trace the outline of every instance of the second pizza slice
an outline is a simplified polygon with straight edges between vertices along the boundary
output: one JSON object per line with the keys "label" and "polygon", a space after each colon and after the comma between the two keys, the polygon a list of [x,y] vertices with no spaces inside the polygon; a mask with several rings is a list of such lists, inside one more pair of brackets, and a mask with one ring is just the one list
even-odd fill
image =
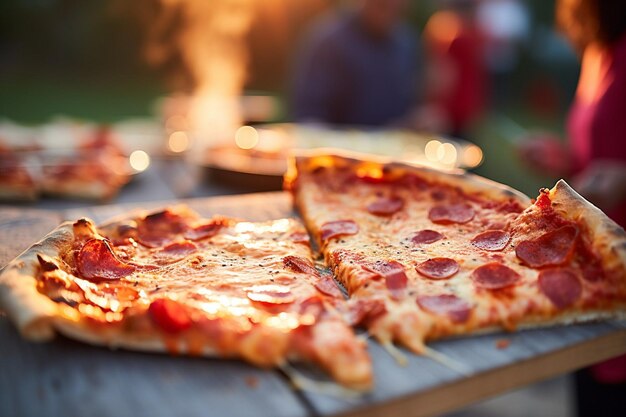
{"label": "second pizza slice", "polygon": [[522,194],[500,184],[467,173],[449,173],[394,163],[385,163],[336,155],[313,155],[296,158],[297,174],[289,179],[295,203],[329,264],[350,295],[350,311],[353,324],[363,326],[383,344],[397,342],[418,353],[426,352],[425,341],[456,335],[522,327],[531,327],[624,316],[626,309],[626,232],[561,181],[551,192],[544,190],[535,204]]}

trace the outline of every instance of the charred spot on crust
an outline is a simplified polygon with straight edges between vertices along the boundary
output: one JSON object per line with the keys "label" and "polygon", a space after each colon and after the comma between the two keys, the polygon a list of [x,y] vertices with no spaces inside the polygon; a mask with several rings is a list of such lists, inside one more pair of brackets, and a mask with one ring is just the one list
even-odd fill
{"label": "charred spot on crust", "polygon": [[49,258],[45,255],[41,254],[37,254],[37,258],[40,266],[43,272],[48,272],[53,271],[59,269],[58,265],[57,265]]}
{"label": "charred spot on crust", "polygon": [[[626,232],[624,229],[619,226],[615,224],[611,224],[611,226],[609,230],[609,233],[613,235],[614,238],[626,238]],[[626,241],[622,241],[620,245],[622,248],[626,249]]]}
{"label": "charred spot on crust", "polygon": [[90,220],[86,218],[82,218],[78,220],[73,224],[73,230],[74,234],[78,237],[89,236],[93,236],[96,232],[94,224]]}
{"label": "charred spot on crust", "polygon": [[166,209],[167,210],[164,210],[149,214],[145,216],[144,220],[149,222],[156,221],[165,220],[168,216],[173,214],[171,211]]}
{"label": "charred spot on crust", "polygon": [[137,229],[137,222],[133,220],[129,220],[124,222],[117,225],[117,232],[121,237],[125,237],[133,234]]}
{"label": "charred spot on crust", "polygon": [[91,226],[91,222],[86,218],[79,218],[74,224],[74,226],[83,227],[87,227]]}

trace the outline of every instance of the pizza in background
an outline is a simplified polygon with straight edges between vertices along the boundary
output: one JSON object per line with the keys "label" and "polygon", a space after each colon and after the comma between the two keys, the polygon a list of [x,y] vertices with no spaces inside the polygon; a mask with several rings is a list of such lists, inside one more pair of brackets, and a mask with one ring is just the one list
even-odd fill
{"label": "pizza in background", "polygon": [[43,195],[99,200],[106,200],[115,196],[121,187],[129,181],[133,173],[123,147],[118,141],[114,132],[106,126],[83,125],[72,123],[60,123],[45,125],[39,128],[25,128],[5,123],[0,126],[0,200],[34,200]]}

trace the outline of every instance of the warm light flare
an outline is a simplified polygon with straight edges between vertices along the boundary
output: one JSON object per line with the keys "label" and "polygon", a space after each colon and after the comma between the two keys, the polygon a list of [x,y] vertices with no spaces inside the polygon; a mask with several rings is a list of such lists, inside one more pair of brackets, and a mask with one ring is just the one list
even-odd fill
{"label": "warm light flare", "polygon": [[483,159],[483,153],[480,147],[474,145],[470,145],[466,147],[463,153],[463,161],[464,165],[470,168],[476,167],[482,163]]}
{"label": "warm light flare", "polygon": [[436,140],[431,140],[426,144],[424,152],[426,159],[432,162],[438,162],[438,150],[442,144],[440,141]]}
{"label": "warm light flare", "polygon": [[431,16],[426,25],[424,31],[427,36],[432,38],[436,42],[448,45],[452,43],[460,34],[462,27],[462,23],[460,17],[452,11],[438,11]]}
{"label": "warm light flare", "polygon": [[250,126],[242,126],[236,131],[235,138],[235,142],[238,147],[246,150],[254,148],[258,144],[259,140],[259,135],[258,131],[254,128]]}
{"label": "warm light flare", "polygon": [[189,148],[190,142],[189,137],[186,132],[180,131],[174,131],[169,137],[168,142],[168,146],[169,150],[175,153],[179,153],[183,152]]}
{"label": "warm light flare", "polygon": [[449,165],[455,165],[457,160],[457,152],[456,148],[453,144],[449,143],[444,143],[438,147],[436,154],[437,154],[437,158],[442,164]]}
{"label": "warm light flare", "polygon": [[130,154],[129,159],[129,164],[135,171],[140,172],[145,171],[149,167],[150,163],[150,158],[148,154],[144,151],[140,150],[135,150]]}
{"label": "warm light flare", "polygon": [[368,178],[379,179],[383,178],[383,172],[381,168],[378,164],[372,164],[368,165],[363,165],[358,167],[356,173],[358,177],[363,178]]}
{"label": "warm light flare", "polygon": [[297,315],[284,312],[282,312],[277,315],[269,317],[264,320],[263,324],[270,327],[287,332],[288,331],[295,329],[301,325],[300,321]]}

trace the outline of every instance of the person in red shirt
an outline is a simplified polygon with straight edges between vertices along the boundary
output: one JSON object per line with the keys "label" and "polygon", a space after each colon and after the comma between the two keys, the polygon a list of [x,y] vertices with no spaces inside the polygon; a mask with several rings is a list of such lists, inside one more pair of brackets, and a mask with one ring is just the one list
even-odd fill
{"label": "person in red shirt", "polygon": [[432,106],[440,109],[445,116],[448,127],[447,133],[457,137],[468,138],[467,131],[484,110],[486,102],[488,78],[483,56],[483,36],[474,23],[475,0],[450,0],[445,3],[446,7],[434,13],[429,19],[424,30],[424,41],[430,63],[428,73],[427,98]]}
{"label": "person in red shirt", "polygon": [[[522,156],[529,165],[548,174],[568,178],[576,190],[606,213],[622,227],[626,227],[626,0],[557,0],[557,21],[558,25],[581,55],[581,70],[575,97],[570,109],[566,125],[568,140],[566,147],[561,142],[544,139],[536,139],[525,142],[521,147]],[[576,373],[578,417],[618,415],[624,409],[624,398],[626,394],[626,356],[621,356]]]}

